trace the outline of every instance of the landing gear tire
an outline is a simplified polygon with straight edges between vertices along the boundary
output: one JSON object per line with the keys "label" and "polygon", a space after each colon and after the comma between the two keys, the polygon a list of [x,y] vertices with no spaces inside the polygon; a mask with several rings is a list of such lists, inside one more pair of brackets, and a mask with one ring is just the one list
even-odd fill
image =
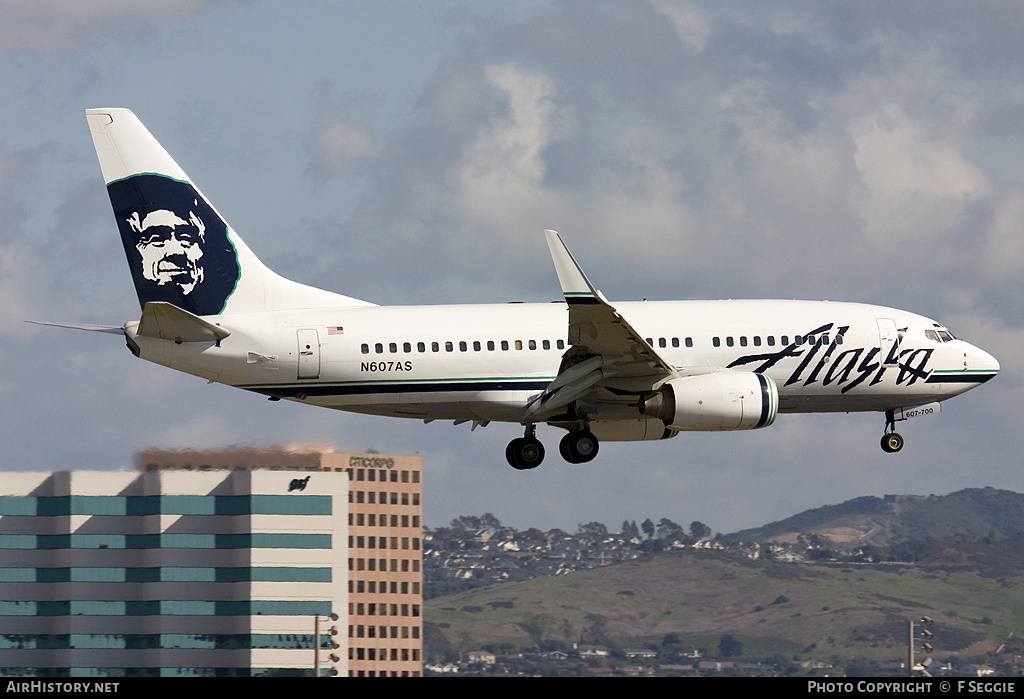
{"label": "landing gear tire", "polygon": [[511,466],[518,470],[527,470],[535,468],[540,465],[544,458],[545,453],[543,445],[536,437],[523,437],[512,440],[506,448],[506,459]]}
{"label": "landing gear tire", "polygon": [[881,442],[881,447],[884,452],[889,453],[895,453],[900,451],[904,445],[904,439],[899,433],[894,432],[883,435]]}
{"label": "landing gear tire", "polygon": [[576,431],[567,433],[559,443],[560,454],[566,462],[577,464],[589,462],[597,456],[599,449],[599,443],[596,437],[589,431]]}

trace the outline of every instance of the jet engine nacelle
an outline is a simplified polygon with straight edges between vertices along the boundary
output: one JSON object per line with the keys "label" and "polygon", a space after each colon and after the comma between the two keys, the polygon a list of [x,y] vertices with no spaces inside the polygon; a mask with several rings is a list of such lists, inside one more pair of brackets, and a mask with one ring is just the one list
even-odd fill
{"label": "jet engine nacelle", "polygon": [[667,439],[676,436],[676,432],[668,428],[660,419],[638,419],[636,420],[591,420],[589,426],[591,431],[601,442],[620,441],[638,441]]}
{"label": "jet engine nacelle", "polygon": [[671,379],[665,382],[657,392],[641,398],[639,406],[641,414],[661,419],[669,429],[683,431],[707,431],[753,429],[771,425],[776,416],[778,407],[778,389],[768,376],[747,372],[722,371],[703,375]]}

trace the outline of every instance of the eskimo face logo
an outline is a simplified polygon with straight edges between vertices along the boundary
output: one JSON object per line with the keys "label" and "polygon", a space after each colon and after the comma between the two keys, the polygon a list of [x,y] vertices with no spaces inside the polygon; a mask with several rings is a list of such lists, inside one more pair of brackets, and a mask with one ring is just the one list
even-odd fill
{"label": "eskimo face logo", "polygon": [[240,270],[235,249],[228,237],[226,225],[190,183],[145,173],[107,185],[141,305],[151,301],[165,301],[197,315],[213,315],[221,313],[240,276]]}
{"label": "eskimo face logo", "polygon": [[150,213],[142,220],[138,211],[128,218],[128,225],[140,236],[136,246],[142,258],[142,274],[144,278],[160,285],[176,284],[184,295],[190,294],[203,281],[204,273],[201,260],[206,226],[193,211],[188,212],[188,220],[184,220],[172,211],[161,209]]}

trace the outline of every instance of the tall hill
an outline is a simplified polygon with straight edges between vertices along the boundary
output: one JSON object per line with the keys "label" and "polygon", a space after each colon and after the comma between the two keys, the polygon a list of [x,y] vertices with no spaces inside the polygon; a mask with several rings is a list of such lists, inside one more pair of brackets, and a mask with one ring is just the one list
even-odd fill
{"label": "tall hill", "polygon": [[821,536],[837,543],[853,542],[883,546],[930,538],[939,540],[952,539],[976,540],[986,537],[1007,538],[1024,531],[1024,494],[989,487],[965,489],[944,496],[888,495],[881,498],[872,496],[859,497],[839,504],[820,507],[757,528],[744,530],[725,536],[729,540],[752,542],[770,542],[793,543],[800,534]]}

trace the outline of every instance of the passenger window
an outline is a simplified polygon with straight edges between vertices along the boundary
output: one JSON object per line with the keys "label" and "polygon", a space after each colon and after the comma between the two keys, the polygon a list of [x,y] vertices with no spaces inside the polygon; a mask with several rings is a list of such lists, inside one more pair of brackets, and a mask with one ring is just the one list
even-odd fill
{"label": "passenger window", "polygon": [[528,341],[528,346],[530,350],[536,350],[537,348],[536,341],[532,339]]}
{"label": "passenger window", "polygon": [[729,336],[726,339],[726,344],[729,348],[730,347],[734,346],[734,341],[733,337]]}
{"label": "passenger window", "polygon": [[418,342],[417,344],[417,348],[418,352],[422,353],[426,351],[425,344],[424,342]]}
{"label": "passenger window", "polygon": [[761,340],[760,336],[754,336],[753,339],[753,344],[756,348],[761,346]]}
{"label": "passenger window", "polygon": [[720,338],[718,337],[714,337],[712,342],[714,347],[720,347],[721,343]]}
{"label": "passenger window", "polygon": [[645,340],[648,345],[652,347],[654,346],[654,343],[652,338],[646,338],[646,340]]}
{"label": "passenger window", "polygon": [[509,348],[509,344],[507,340],[502,340],[501,343],[501,349],[506,352]]}
{"label": "passenger window", "polygon": [[565,344],[563,340],[559,339],[558,341],[557,339],[556,345],[557,349],[564,349]]}
{"label": "passenger window", "polygon": [[378,355],[379,354],[383,353],[383,344],[381,343],[375,343],[375,351]]}
{"label": "passenger window", "polygon": [[542,343],[542,348],[545,350],[550,350],[550,341],[548,340],[543,340]]}
{"label": "passenger window", "polygon": [[783,345],[789,345],[788,336],[784,335],[780,338],[782,346]]}
{"label": "passenger window", "polygon": [[361,353],[364,354],[368,354],[369,352],[369,348],[368,344],[364,343],[361,346]]}
{"label": "passenger window", "polygon": [[665,338],[659,338],[658,343],[660,348],[664,348],[667,346]]}
{"label": "passenger window", "polygon": [[467,342],[465,341],[460,341],[459,344],[459,348],[461,352],[466,352],[468,348]]}
{"label": "passenger window", "polygon": [[454,347],[452,342],[450,341],[446,341],[445,344],[445,351],[448,352],[452,352],[454,351]]}
{"label": "passenger window", "polygon": [[480,341],[474,341],[473,343],[473,347],[474,351],[480,351],[481,349],[481,345]]}
{"label": "passenger window", "polygon": [[677,348],[679,347],[679,340],[676,336],[671,339],[672,347]]}
{"label": "passenger window", "polygon": [[739,339],[740,346],[745,347],[747,346],[747,337],[742,335]]}
{"label": "passenger window", "polygon": [[431,351],[434,352],[439,352],[439,343],[437,342],[432,342],[431,345]]}
{"label": "passenger window", "polygon": [[516,340],[515,343],[515,349],[518,350],[522,350],[523,348],[523,342],[520,340]]}
{"label": "passenger window", "polygon": [[775,340],[774,336],[768,336],[767,339],[767,345],[770,346],[774,346],[775,344]]}
{"label": "passenger window", "polygon": [[407,342],[406,342],[404,343],[403,344],[403,350],[405,353],[409,353],[412,351],[411,347],[411,343]]}
{"label": "passenger window", "polygon": [[494,351],[495,347],[495,345],[494,341],[487,341],[487,347],[488,351]]}
{"label": "passenger window", "polygon": [[693,348],[693,341],[691,337],[687,337],[686,339],[685,337],[685,346],[689,348]]}
{"label": "passenger window", "polygon": [[397,353],[398,349],[397,348],[397,343],[389,343],[389,351],[392,353]]}

